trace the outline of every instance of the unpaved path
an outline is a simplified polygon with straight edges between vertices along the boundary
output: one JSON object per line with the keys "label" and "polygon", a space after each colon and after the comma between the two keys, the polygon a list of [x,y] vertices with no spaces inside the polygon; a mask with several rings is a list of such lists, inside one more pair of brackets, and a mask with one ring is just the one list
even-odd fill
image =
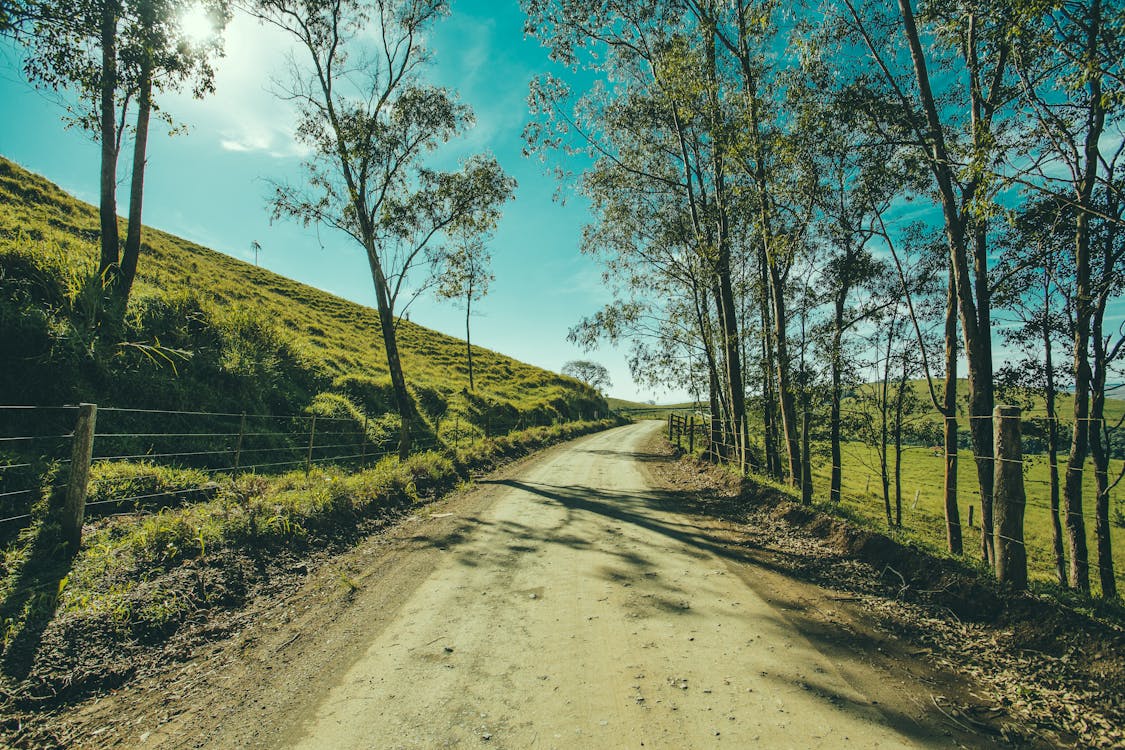
{"label": "unpaved path", "polygon": [[[296,595],[282,623],[250,626],[239,646],[193,666],[205,670],[211,695],[175,706],[175,681],[144,702],[110,704],[112,713],[136,712],[136,731],[116,725],[100,739],[127,745],[329,748],[684,748],[947,747],[976,743],[942,725],[940,715],[924,706],[944,677],[902,653],[887,661],[882,646],[852,649],[831,634],[837,627],[854,635],[859,625],[834,608],[811,629],[799,611],[832,606],[832,592],[784,578],[733,539],[729,524],[684,513],[682,497],[654,487],[644,461],[659,458],[647,451],[661,425],[651,421],[589,436],[548,451],[419,517],[400,539],[376,551],[358,551],[372,560],[322,574],[308,584],[322,593]],[[334,597],[322,597],[336,578]],[[98,706],[86,718],[97,725]]]}

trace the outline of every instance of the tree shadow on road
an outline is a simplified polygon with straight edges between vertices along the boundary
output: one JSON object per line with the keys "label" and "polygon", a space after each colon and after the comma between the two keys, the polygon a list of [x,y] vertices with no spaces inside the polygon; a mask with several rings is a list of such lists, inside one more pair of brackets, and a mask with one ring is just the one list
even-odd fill
{"label": "tree shadow on road", "polygon": [[[568,486],[504,479],[481,482],[508,487],[560,505],[567,511],[565,521],[549,531],[511,522],[498,523],[499,531],[546,544],[562,544],[578,549],[596,548],[603,553],[616,554],[629,569],[642,576],[653,567],[643,554],[614,549],[606,540],[615,536],[603,526],[600,540],[565,527],[590,521],[589,516],[630,525],[658,535],[696,559],[719,558],[757,593],[769,602],[777,616],[760,618],[762,627],[774,626],[799,632],[814,648],[850,674],[872,671],[872,664],[879,663],[881,669],[903,669],[901,674],[890,673],[897,683],[914,682],[914,672],[926,669],[932,692],[900,701],[896,708],[888,701],[870,702],[843,694],[815,674],[761,676],[780,690],[801,689],[837,711],[843,711],[867,721],[875,721],[924,746],[947,746],[953,737],[968,747],[992,743],[997,735],[995,729],[981,724],[971,729],[965,724],[956,724],[937,706],[938,693],[957,694],[968,689],[956,675],[921,667],[906,646],[878,628],[850,622],[844,627],[821,611],[827,601],[843,599],[821,588],[816,602],[778,596],[754,580],[765,576],[819,586],[830,586],[824,561],[812,566],[802,553],[775,549],[764,536],[750,534],[744,527],[736,530],[733,524],[745,524],[747,502],[718,494],[651,490],[621,492],[580,485]],[[669,598],[668,615],[684,611]],[[656,454],[647,454],[652,461],[669,460]],[[616,580],[621,574],[610,570],[604,574]]]}

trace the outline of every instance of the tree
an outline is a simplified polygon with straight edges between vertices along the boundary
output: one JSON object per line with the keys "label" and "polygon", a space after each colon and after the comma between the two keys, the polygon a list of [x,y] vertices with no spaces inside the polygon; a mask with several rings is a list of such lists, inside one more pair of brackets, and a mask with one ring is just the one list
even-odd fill
{"label": "tree", "polygon": [[494,278],[490,271],[491,259],[482,236],[469,236],[458,238],[443,254],[440,261],[442,269],[435,292],[440,299],[465,300],[466,354],[470,390],[475,390],[470,325],[473,302],[482,299],[488,292],[490,283]]}
{"label": "tree", "polygon": [[466,160],[458,172],[442,172],[424,166],[423,155],[468,129],[473,113],[448,90],[425,84],[419,74],[428,57],[421,43],[425,31],[448,12],[448,3],[434,0],[375,0],[370,6],[357,0],[259,0],[254,10],[257,17],[291,35],[299,44],[305,64],[292,61],[293,81],[284,96],[298,105],[297,137],[309,147],[306,181],[276,185],[273,214],[331,227],[354,239],[365,253],[375,289],[381,332],[397,410],[401,420],[399,455],[404,458],[409,454],[415,409],[406,384],[396,338],[396,307],[413,271],[435,256],[425,251],[447,233],[488,231],[498,221],[501,205],[513,196],[515,185],[491,155],[477,155]]}
{"label": "tree", "polygon": [[1093,453],[1098,491],[1095,514],[1103,595],[1111,596],[1116,587],[1109,541],[1108,476],[1103,470],[1108,460],[1099,425],[1104,425],[1104,390],[1106,374],[1120,347],[1101,331],[1107,299],[1120,292],[1122,256],[1116,239],[1121,233],[1120,138],[1114,146],[1106,138],[1121,121],[1125,99],[1125,32],[1122,27],[1121,10],[1099,0],[1076,0],[1028,8],[1021,20],[1014,64],[1019,77],[1019,88],[1032,125],[1024,154],[1032,159],[1031,173],[1038,181],[1025,183],[1055,196],[1067,208],[1073,228],[1073,336],[1074,420],[1063,488],[1071,586],[1084,593],[1089,593],[1089,566],[1082,497],[1084,467],[1088,454]]}
{"label": "tree", "polygon": [[936,2],[916,13],[913,0],[897,0],[897,13],[883,4],[844,0],[840,21],[849,28],[853,42],[867,59],[867,67],[853,65],[856,94],[864,99],[874,125],[892,142],[901,144],[929,171],[942,214],[952,283],[967,365],[970,428],[982,509],[982,556],[991,565],[994,560],[992,541],[993,436],[992,431],[993,388],[988,238],[996,194],[1000,186],[994,167],[1011,147],[1004,138],[1015,118],[1007,117],[1012,99],[1012,54],[1011,15],[1003,0],[983,0],[966,3]]}
{"label": "tree", "polygon": [[587,360],[574,360],[566,363],[562,369],[562,374],[575,378],[589,385],[600,392],[612,386],[611,380],[607,369],[599,363]]}
{"label": "tree", "polygon": [[1060,429],[1057,398],[1067,371],[1057,368],[1055,361],[1055,348],[1071,334],[1066,319],[1068,302],[1064,292],[1073,285],[1073,258],[1066,206],[1051,196],[1042,196],[1023,205],[999,241],[1004,253],[998,266],[997,298],[1000,306],[1017,316],[1017,324],[1003,332],[1006,341],[1022,358],[998,370],[998,382],[1010,390],[1014,387],[1040,394],[1044,400],[1046,420],[1045,428],[1048,465],[1049,504],[1056,579],[1061,588],[1068,585],[1062,521],[1060,517],[1060,490],[1058,452]]}
{"label": "tree", "polygon": [[[69,110],[72,121],[96,134],[101,146],[100,181],[100,269],[117,317],[123,316],[135,276],[141,247],[143,192],[150,118],[154,114],[172,123],[155,102],[155,94],[189,85],[198,98],[213,90],[212,57],[222,54],[219,31],[229,18],[228,0],[207,0],[205,8],[217,33],[205,40],[189,39],[181,26],[190,4],[184,0],[93,0],[77,4],[46,0],[26,0],[12,4],[12,33],[26,48],[25,72],[33,85],[74,91],[78,103]],[[117,169],[130,109],[136,105],[127,232],[122,247],[117,222]]]}

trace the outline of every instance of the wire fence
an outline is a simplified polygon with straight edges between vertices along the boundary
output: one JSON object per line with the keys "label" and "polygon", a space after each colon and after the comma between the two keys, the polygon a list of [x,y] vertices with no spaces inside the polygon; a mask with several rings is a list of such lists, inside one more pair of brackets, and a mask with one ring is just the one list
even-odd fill
{"label": "wire fence", "polygon": [[[330,466],[361,470],[398,451],[398,420],[387,416],[298,414],[287,415],[109,407],[98,407],[90,454],[85,506],[94,514],[109,514],[117,511],[146,512],[212,497],[221,478],[248,473],[275,474]],[[75,433],[80,406],[0,406],[0,536],[23,527],[33,516],[33,506],[66,492],[75,448]],[[454,416],[412,436],[411,452],[460,448],[503,425],[518,429],[537,420],[518,417],[509,425],[493,424],[487,419],[482,428]]]}
{"label": "wire fence", "polygon": [[[991,537],[1025,548],[1030,566],[1044,576],[1055,569],[1053,515],[1066,535],[1067,525],[1083,525],[1091,555],[1091,570],[1096,571],[1094,531],[1098,518],[1095,508],[1098,490],[1092,456],[1073,468],[1067,465],[1074,424],[1086,423],[1099,431],[1110,454],[1104,482],[1111,526],[1125,531],[1125,503],[1118,499],[1117,485],[1125,475],[1125,453],[1117,443],[1106,439],[1120,423],[1119,418],[1084,419],[1032,416],[1020,420],[1023,448],[1019,457],[980,455],[973,451],[967,424],[994,417],[952,417],[959,422],[959,448],[955,454],[931,439],[942,434],[941,418],[923,429],[904,430],[897,458],[893,429],[888,429],[885,445],[880,438],[881,430],[866,435],[854,428],[858,420],[879,422],[877,413],[844,411],[842,417],[853,422],[842,434],[840,463],[833,464],[826,424],[816,424],[811,431],[810,460],[814,496],[828,498],[833,467],[841,477],[841,501],[873,520],[885,522],[888,511],[893,520],[935,545],[945,545],[947,524],[961,529],[966,552],[981,544],[982,526],[977,468],[978,460],[1021,466],[1025,493],[1023,538],[1009,536],[992,529]],[[719,424],[713,432],[711,414],[699,413],[692,415],[673,414],[667,416],[669,440],[682,448],[721,463],[738,464],[740,455],[747,455],[745,469],[766,473],[762,435],[755,435],[743,453]],[[945,470],[950,459],[956,459],[958,516],[948,519],[945,515]],[[1082,507],[1067,508],[1064,488],[1068,472],[1082,472]],[[1125,582],[1120,556],[1114,570],[1119,590]],[[782,437],[778,439],[779,463],[788,466]],[[1055,460],[1052,465],[1049,454],[1052,425],[1055,429]]]}

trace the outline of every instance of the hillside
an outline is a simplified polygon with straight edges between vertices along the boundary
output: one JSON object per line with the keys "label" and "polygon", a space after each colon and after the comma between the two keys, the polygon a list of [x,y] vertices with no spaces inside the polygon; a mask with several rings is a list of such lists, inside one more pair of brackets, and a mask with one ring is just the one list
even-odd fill
{"label": "hillside", "polygon": [[[97,208],[74,199],[48,181],[0,157],[0,349],[14,355],[0,376],[5,402],[51,404],[88,400],[142,408],[259,411],[282,414],[303,412],[316,400],[338,407],[342,396],[371,414],[389,411],[387,370],[375,311],[163,232],[147,228],[136,284],[127,317],[126,344],[109,348],[97,338],[87,302],[96,283]],[[606,412],[605,402],[585,384],[474,346],[475,391],[469,394],[464,342],[400,319],[398,333],[405,374],[421,409],[438,429],[441,418],[458,417],[482,430],[494,432],[529,424],[545,424]]]}

